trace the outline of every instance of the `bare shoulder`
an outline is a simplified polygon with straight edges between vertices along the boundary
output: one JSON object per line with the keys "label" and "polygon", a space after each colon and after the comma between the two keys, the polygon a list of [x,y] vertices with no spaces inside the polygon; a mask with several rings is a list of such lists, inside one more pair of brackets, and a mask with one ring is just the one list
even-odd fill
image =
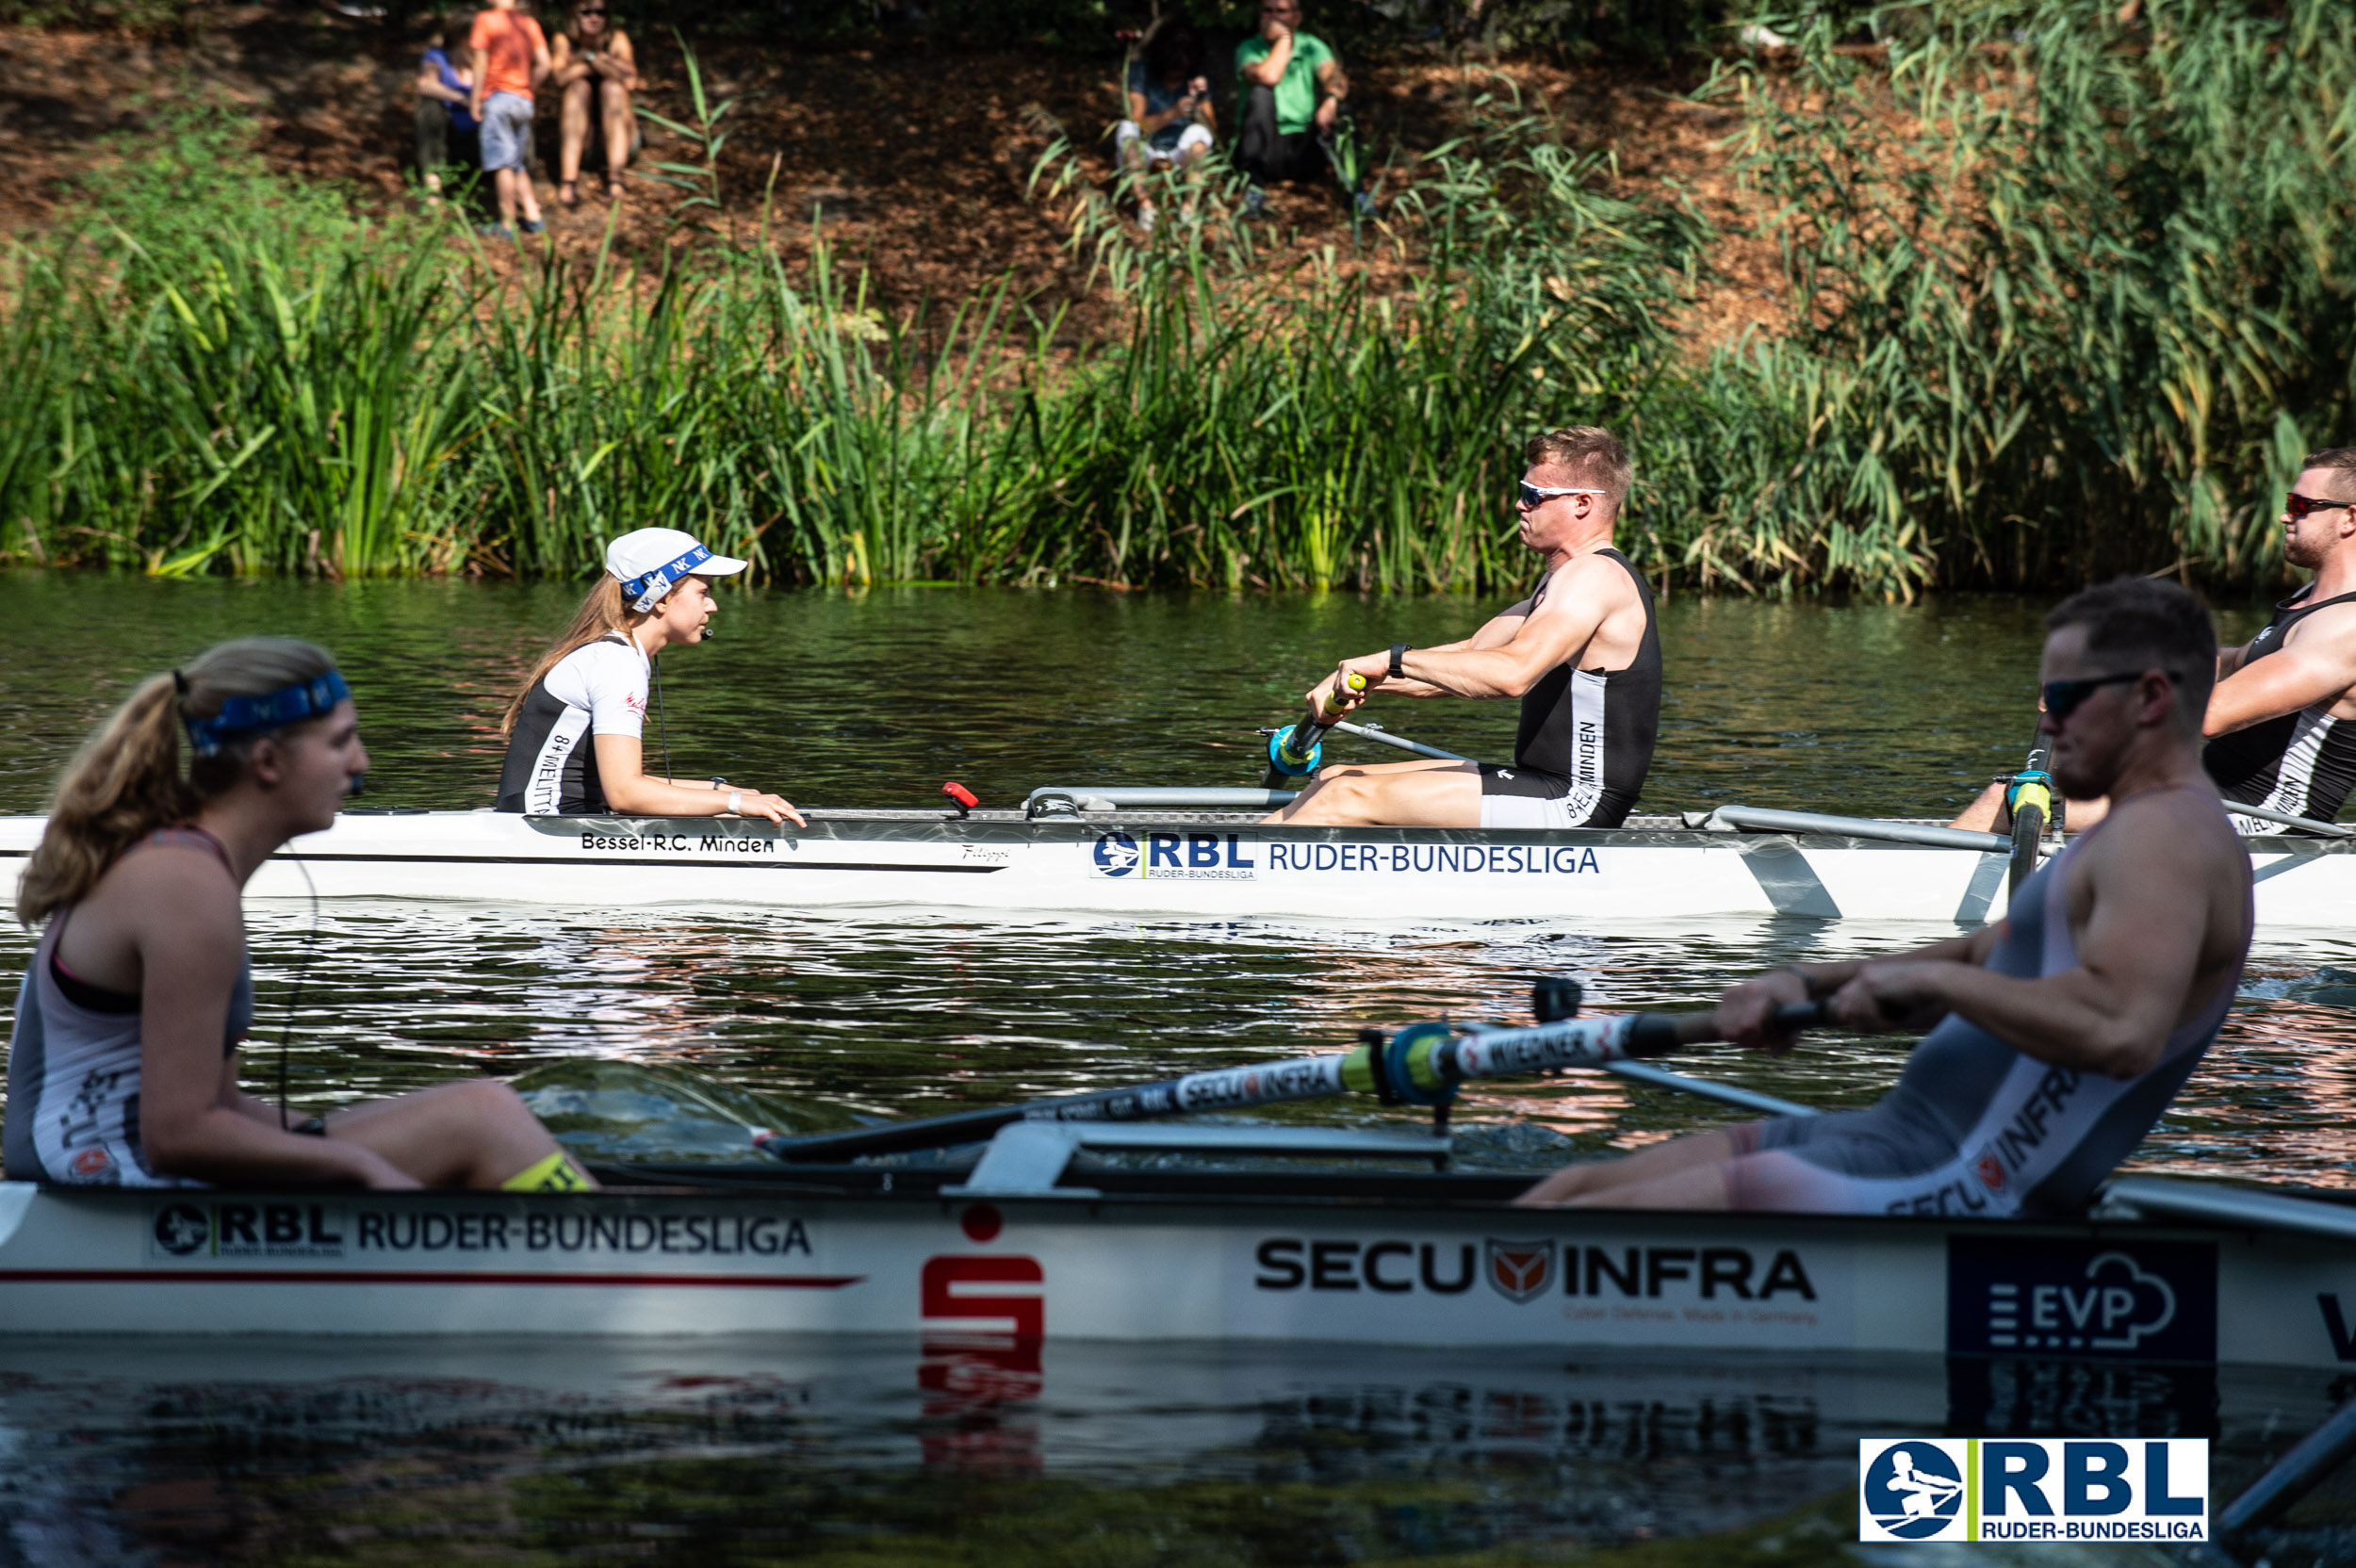
{"label": "bare shoulder", "polygon": [[2329,605],[2312,612],[2295,624],[2284,638],[2284,645],[2329,645],[2356,651],[2356,602]]}
{"label": "bare shoulder", "polygon": [[1607,612],[1637,598],[1635,583],[1626,567],[1596,553],[1576,555],[1550,574],[1546,596],[1546,608],[1577,604],[1590,612]]}
{"label": "bare shoulder", "polygon": [[131,930],[169,923],[217,923],[223,919],[234,928],[240,920],[240,890],[213,852],[202,843],[163,842],[140,846],[119,859],[100,879],[87,903],[93,907],[105,906],[111,920]]}
{"label": "bare shoulder", "polygon": [[2250,878],[2250,861],[2243,841],[2214,796],[2200,789],[2149,790],[2115,806],[2089,848],[2091,865],[2102,872],[2126,874],[2144,887],[2153,875],[2188,879],[2200,885],[2240,885]]}

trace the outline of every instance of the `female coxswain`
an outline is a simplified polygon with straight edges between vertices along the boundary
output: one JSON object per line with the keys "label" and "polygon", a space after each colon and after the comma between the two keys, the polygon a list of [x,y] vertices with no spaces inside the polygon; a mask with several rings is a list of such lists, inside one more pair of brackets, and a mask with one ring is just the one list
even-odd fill
{"label": "female coxswain", "polygon": [[606,551],[606,574],[592,590],[565,632],[543,656],[508,707],[502,728],[508,742],[496,808],[531,815],[754,816],[803,825],[805,820],[784,798],[716,780],[684,783],[646,776],[642,733],[654,659],[666,647],[702,643],[715,609],[710,579],[743,571],[746,562],[714,555],[686,532],[650,527],[621,536]]}
{"label": "female coxswain", "polygon": [[290,838],[327,829],[368,764],[349,691],[327,652],[304,642],[257,637],[225,644],[139,688],[63,772],[43,835],[20,882],[15,912],[26,925],[46,922],[17,1003],[1,1154],[10,1180],[93,1185],[337,1185],[574,1190],[593,1185],[508,1086],[484,1078],[453,1083],[301,1121],[238,1089],[237,1047],[254,1020],[254,992],[242,923],[241,890],[259,865]]}

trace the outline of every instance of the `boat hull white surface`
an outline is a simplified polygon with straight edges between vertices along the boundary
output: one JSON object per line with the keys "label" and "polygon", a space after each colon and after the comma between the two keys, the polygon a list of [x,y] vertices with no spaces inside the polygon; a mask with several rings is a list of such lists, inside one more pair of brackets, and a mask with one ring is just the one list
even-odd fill
{"label": "boat hull white surface", "polygon": [[2356,1243],[2168,1223],[1992,1223],[1939,1219],[1530,1212],[1484,1203],[1152,1195],[967,1200],[939,1193],[620,1192],[581,1196],[72,1190],[0,1183],[0,1333],[404,1335],[821,1333],[970,1333],[1026,1340],[1335,1342],[1725,1351],[1937,1353],[2119,1362],[2342,1366],[2356,1359]]}
{"label": "boat hull white surface", "polygon": [[[1587,923],[1776,916],[1977,924],[2004,908],[2006,860],[2003,855],[1828,836],[1712,832],[1666,826],[1601,831],[1269,828],[1241,814],[1118,812],[1031,819],[1015,812],[818,812],[806,830],[732,819],[532,818],[482,811],[344,815],[331,830],[295,841],[259,873],[250,890],[257,897],[441,899],[592,907],[674,904],[765,906],[801,910],[866,906],[1178,916],[1448,920],[1541,919]],[[2253,839],[2262,926],[2328,928],[2356,924],[2356,841]],[[12,884],[41,832],[42,818],[0,818],[0,872]]]}

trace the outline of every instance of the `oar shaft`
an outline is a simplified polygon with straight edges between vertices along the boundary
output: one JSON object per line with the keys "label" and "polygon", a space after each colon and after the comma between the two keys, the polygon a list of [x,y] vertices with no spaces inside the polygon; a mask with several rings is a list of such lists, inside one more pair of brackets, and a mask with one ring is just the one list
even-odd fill
{"label": "oar shaft", "polygon": [[[980,1139],[1018,1120],[1131,1121],[1168,1116],[1230,1111],[1377,1090],[1376,1048],[1363,1046],[1352,1051],[1201,1071],[1173,1080],[939,1117],[896,1125],[793,1137],[772,1133],[756,1134],[754,1144],[783,1161],[824,1160],[930,1148]],[[1409,1072],[1421,1089],[1447,1089],[1461,1082],[1662,1054],[1718,1038],[1712,1011],[1618,1015],[1464,1035],[1437,1026],[1409,1051]],[[1775,1024],[1795,1031],[1823,1022],[1822,1005],[1810,1003],[1777,1009]]]}
{"label": "oar shaft", "polygon": [[1330,727],[1333,730],[1432,759],[1464,761],[1473,760],[1461,755],[1395,735],[1377,727],[1362,726],[1337,720]]}

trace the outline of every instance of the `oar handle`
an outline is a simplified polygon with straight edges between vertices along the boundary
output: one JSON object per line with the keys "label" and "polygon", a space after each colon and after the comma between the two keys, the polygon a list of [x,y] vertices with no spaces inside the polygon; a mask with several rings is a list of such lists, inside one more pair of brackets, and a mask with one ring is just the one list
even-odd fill
{"label": "oar handle", "polygon": [[[1667,1030],[1631,1030],[1630,1056],[1662,1054],[1694,1045],[1717,1042],[1723,1038],[1716,1029],[1714,1009],[1675,1014],[1637,1015],[1640,1020],[1663,1020],[1671,1025]],[[1812,1001],[1777,1006],[1771,1015],[1771,1026],[1778,1032],[1792,1033],[1826,1025],[1830,1021],[1824,1001]]]}
{"label": "oar handle", "polygon": [[1314,752],[1322,740],[1321,732],[1339,720],[1351,707],[1344,693],[1362,694],[1368,685],[1365,677],[1352,671],[1326,694],[1315,712],[1302,718],[1287,732],[1280,731],[1281,739],[1271,753],[1281,752],[1283,761],[1298,767],[1305,767],[1313,759]]}

